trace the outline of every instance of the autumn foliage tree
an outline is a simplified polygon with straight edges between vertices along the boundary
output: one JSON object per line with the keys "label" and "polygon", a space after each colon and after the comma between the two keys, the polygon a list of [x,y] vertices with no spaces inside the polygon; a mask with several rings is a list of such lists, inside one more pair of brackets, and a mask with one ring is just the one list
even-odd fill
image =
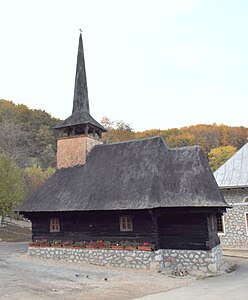
{"label": "autumn foliage tree", "polygon": [[201,124],[180,128],[174,128],[165,130],[155,129],[148,130],[141,132],[134,132],[130,125],[122,121],[113,121],[107,117],[102,118],[102,124],[108,129],[108,133],[104,137],[104,142],[109,143],[135,139],[146,138],[157,136],[161,136],[170,148],[199,145],[208,157],[212,168],[214,170],[222,164],[247,142],[248,133],[248,129],[242,126],[238,127],[232,127],[221,124],[222,125],[210,124],[212,125]]}
{"label": "autumn foliage tree", "polygon": [[223,146],[211,149],[208,155],[210,167],[211,167],[213,171],[214,171],[220,166],[226,162],[230,157],[234,155],[237,149],[234,147],[229,145],[227,146]]}
{"label": "autumn foliage tree", "polygon": [[25,190],[26,198],[28,198],[52,175],[55,171],[56,170],[50,167],[43,171],[41,168],[41,167],[35,165],[32,167],[27,168],[24,170],[24,174]]}
{"label": "autumn foliage tree", "polygon": [[103,135],[103,139],[104,143],[108,143],[125,141],[135,139],[135,133],[132,128],[130,124],[128,124],[121,120],[119,121],[114,121],[107,117],[103,117],[101,121],[102,125],[109,131]]}

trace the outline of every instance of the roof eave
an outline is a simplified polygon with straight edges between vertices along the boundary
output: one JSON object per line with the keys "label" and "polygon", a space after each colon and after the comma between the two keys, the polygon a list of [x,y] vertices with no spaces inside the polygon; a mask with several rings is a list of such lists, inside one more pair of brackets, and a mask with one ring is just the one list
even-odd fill
{"label": "roof eave", "polygon": [[78,123],[74,123],[70,125],[63,125],[63,124],[53,127],[53,129],[62,129],[67,128],[71,126],[85,125],[89,124],[87,125],[92,125],[90,126],[97,128],[95,129],[99,129],[99,128],[103,131],[101,132],[107,132],[107,128],[106,130],[103,126],[99,126],[99,127],[93,124],[89,122],[80,122]]}
{"label": "roof eave", "polygon": [[169,206],[164,206],[144,207],[139,208],[129,207],[123,207],[115,208],[109,209],[111,208],[102,209],[104,208],[98,209],[77,209],[68,209],[62,210],[64,209],[54,210],[22,210],[16,209],[15,211],[21,213],[19,214],[32,213],[42,213],[61,212],[77,212],[96,211],[109,211],[136,210],[134,211],[141,210],[146,210],[162,208],[169,209],[180,209],[178,208],[185,209],[191,209],[189,208],[196,209],[221,209],[232,208],[232,206],[228,205],[218,205],[214,206],[212,205],[208,205],[200,206],[202,205],[194,206],[193,205],[187,206],[178,206],[180,205],[171,206],[167,205]]}
{"label": "roof eave", "polygon": [[219,186],[220,191],[221,190],[228,189],[239,189],[248,188],[248,185],[229,185],[225,186]]}

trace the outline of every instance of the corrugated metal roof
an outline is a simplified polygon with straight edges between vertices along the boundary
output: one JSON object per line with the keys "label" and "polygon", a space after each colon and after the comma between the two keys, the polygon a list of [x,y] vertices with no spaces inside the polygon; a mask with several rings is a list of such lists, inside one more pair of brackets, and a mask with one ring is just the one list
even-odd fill
{"label": "corrugated metal roof", "polygon": [[214,172],[214,175],[217,182],[220,188],[228,188],[247,187],[248,185],[248,143],[247,143],[238,151],[225,163],[218,169]]}

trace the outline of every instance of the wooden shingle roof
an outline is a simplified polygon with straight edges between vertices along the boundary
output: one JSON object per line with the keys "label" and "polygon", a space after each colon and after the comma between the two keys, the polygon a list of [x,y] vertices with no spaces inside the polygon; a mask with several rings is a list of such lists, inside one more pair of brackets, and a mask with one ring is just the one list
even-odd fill
{"label": "wooden shingle roof", "polygon": [[169,149],[161,137],[152,138],[95,146],[90,152],[85,165],[64,169],[57,170],[48,180],[29,200],[25,202],[19,210],[21,212],[62,211],[116,210],[135,209],[148,209],[162,207],[228,207],[221,194],[205,156],[198,146]]}
{"label": "wooden shingle roof", "polygon": [[82,36],[80,32],[78,48],[77,62],[75,78],[74,92],[73,105],[72,113],[70,117],[69,117],[60,124],[55,127],[56,129],[60,129],[73,126],[90,124],[97,128],[100,128],[104,132],[107,130],[93,118],[90,114],[89,101],[88,95],[87,78],[86,76],[85,63]]}

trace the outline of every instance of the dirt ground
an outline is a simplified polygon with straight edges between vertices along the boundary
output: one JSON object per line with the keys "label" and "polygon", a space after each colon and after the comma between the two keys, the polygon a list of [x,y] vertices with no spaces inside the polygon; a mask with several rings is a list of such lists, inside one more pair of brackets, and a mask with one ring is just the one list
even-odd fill
{"label": "dirt ground", "polygon": [[12,243],[0,242],[0,299],[62,299],[82,299],[99,300],[116,299],[121,300],[138,298],[146,295],[165,291],[189,284],[197,279],[189,276],[177,278],[152,271],[123,269],[84,264],[80,264],[57,261],[44,260],[29,257],[26,253],[27,247],[27,243]]}

